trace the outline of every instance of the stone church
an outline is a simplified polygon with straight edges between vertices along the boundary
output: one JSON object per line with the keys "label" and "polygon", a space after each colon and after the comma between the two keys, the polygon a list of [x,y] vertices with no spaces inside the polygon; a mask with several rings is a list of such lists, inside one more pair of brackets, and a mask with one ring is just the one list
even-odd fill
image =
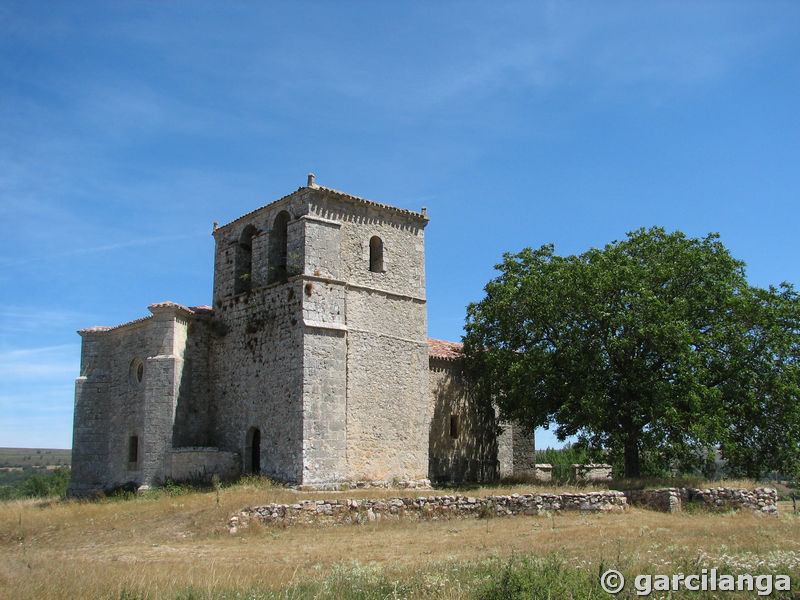
{"label": "stone church", "polygon": [[151,315],[112,327],[94,327],[78,331],[82,338],[81,370],[76,385],[70,494],[78,498],[127,484],[145,488],[166,481],[257,473],[297,485],[322,488],[348,485],[426,485],[431,481],[479,481],[532,472],[533,438],[516,427],[498,424],[493,410],[473,402],[462,374],[461,345],[427,338],[424,231],[428,221],[425,208],[417,212],[389,206],[317,185],[309,174],[307,186],[212,231],[215,240],[213,306],[186,307],[168,301],[148,306]]}

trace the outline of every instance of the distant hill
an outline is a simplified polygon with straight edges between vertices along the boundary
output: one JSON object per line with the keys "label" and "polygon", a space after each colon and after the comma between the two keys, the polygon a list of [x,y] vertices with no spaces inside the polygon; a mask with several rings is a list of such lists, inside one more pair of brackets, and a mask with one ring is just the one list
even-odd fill
{"label": "distant hill", "polygon": [[12,448],[0,448],[0,470],[7,471],[21,469],[26,467],[37,469],[54,469],[60,467],[69,467],[71,464],[71,450],[67,449]]}

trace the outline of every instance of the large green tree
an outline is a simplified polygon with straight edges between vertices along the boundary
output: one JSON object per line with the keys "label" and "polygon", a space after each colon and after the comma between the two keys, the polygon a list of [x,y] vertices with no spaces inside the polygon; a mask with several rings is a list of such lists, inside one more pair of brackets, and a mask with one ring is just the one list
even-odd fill
{"label": "large green tree", "polygon": [[559,438],[576,435],[584,444],[620,455],[627,476],[640,476],[646,459],[661,467],[677,463],[688,466],[699,463],[710,449],[720,445],[733,468],[749,474],[773,468],[787,469],[797,464],[800,427],[798,360],[799,300],[791,286],[765,290],[748,286],[742,262],[734,259],[714,234],[699,240],[653,227],[629,233],[627,239],[578,255],[558,256],[551,245],[504,256],[499,276],[487,283],[485,299],[468,307],[465,347],[478,395],[500,406],[503,417],[532,427],[556,423]]}

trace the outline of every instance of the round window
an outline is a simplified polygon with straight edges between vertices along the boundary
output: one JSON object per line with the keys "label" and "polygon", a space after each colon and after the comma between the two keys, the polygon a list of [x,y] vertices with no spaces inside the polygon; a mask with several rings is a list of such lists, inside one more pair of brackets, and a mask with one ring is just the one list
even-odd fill
{"label": "round window", "polygon": [[129,378],[131,385],[138,386],[142,382],[144,374],[144,365],[142,360],[138,357],[133,359],[130,367]]}

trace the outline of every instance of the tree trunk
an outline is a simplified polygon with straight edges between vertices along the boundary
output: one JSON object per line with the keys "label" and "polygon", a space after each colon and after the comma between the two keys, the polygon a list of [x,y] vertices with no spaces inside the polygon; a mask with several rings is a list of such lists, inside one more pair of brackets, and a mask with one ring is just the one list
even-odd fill
{"label": "tree trunk", "polygon": [[638,438],[629,435],[624,445],[624,461],[625,477],[630,478],[637,478],[641,476],[641,470]]}
{"label": "tree trunk", "polygon": [[623,439],[624,463],[625,477],[630,478],[637,478],[641,476],[640,451],[639,443],[640,431],[635,427],[633,418],[629,411],[622,414]]}

